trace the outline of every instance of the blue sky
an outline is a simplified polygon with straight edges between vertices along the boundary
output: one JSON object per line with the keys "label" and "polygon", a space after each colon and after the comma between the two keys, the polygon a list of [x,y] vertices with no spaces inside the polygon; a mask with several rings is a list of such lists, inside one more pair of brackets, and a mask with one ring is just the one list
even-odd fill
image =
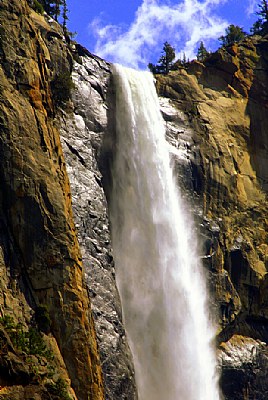
{"label": "blue sky", "polygon": [[253,23],[258,18],[255,14],[259,0],[67,0],[69,11],[70,9],[68,30],[77,32],[76,40],[92,52],[112,62],[116,62],[136,68],[145,69],[149,61],[156,63],[161,53],[164,41],[168,41],[176,50],[176,58],[182,57],[184,52],[191,60],[195,56],[198,45],[202,39],[208,50],[214,50],[219,46],[218,37],[225,33],[226,27],[231,23],[241,26],[248,32]]}

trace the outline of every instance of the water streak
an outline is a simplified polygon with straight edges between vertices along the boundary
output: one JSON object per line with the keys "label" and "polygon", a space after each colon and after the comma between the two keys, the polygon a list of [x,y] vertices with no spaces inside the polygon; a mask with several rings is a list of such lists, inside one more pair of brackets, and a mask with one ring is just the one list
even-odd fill
{"label": "water streak", "polygon": [[149,73],[136,71],[115,65],[113,71],[116,90],[116,147],[113,171],[113,186],[111,204],[112,237],[116,269],[116,278],[121,298],[126,329],[133,357],[138,390],[139,400],[218,400],[219,396],[215,376],[215,356],[210,344],[214,333],[209,325],[206,313],[206,294],[196,247],[196,240],[192,223],[184,207],[179,193],[174,182],[167,145],[165,139],[165,130],[152,77]]}

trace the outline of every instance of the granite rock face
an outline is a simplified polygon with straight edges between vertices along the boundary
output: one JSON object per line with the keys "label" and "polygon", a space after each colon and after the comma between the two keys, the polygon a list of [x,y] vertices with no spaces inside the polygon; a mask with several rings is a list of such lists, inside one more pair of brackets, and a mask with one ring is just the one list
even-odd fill
{"label": "granite rock face", "polygon": [[137,398],[131,354],[127,342],[122,320],[121,306],[115,280],[115,275],[110,236],[107,203],[104,191],[103,179],[107,179],[109,172],[103,174],[103,146],[104,138],[108,136],[109,125],[108,118],[108,102],[110,82],[110,66],[106,62],[80,48],[81,59],[79,64],[75,62],[72,75],[75,86],[72,97],[72,109],[62,114],[59,120],[61,132],[61,138],[72,192],[74,216],[79,233],[78,237],[85,269],[86,279],[91,300],[105,385],[106,399],[112,400],[123,399],[129,400]]}
{"label": "granite rock face", "polygon": [[[223,369],[221,382],[224,395],[226,399],[266,398],[267,388],[264,383],[257,391],[258,384],[264,377],[258,363],[267,369],[267,282],[268,248],[267,225],[268,221],[267,198],[267,171],[268,159],[267,140],[268,136],[267,123],[267,74],[268,70],[267,57],[267,38],[246,38],[241,44],[222,49],[209,57],[204,64],[195,61],[189,64],[188,68],[170,72],[168,76],[157,76],[157,87],[160,95],[168,98],[170,103],[184,116],[188,126],[174,133],[179,137],[192,128],[192,140],[188,142],[192,181],[194,195],[188,194],[193,200],[193,208],[203,241],[203,259],[211,289],[211,299],[213,314],[217,316],[220,353],[219,359]],[[250,362],[242,349],[255,341],[261,341],[261,346],[256,344],[258,350]],[[235,358],[239,352],[241,360],[240,364],[235,364]],[[229,356],[228,363],[224,355],[227,348]]]}
{"label": "granite rock face", "polygon": [[[51,82],[60,73],[70,73],[72,58],[59,26],[33,12],[24,0],[2,0],[0,7],[0,55],[1,59],[0,74],[0,226],[0,266],[1,270],[0,323],[1,339],[0,398],[24,399],[33,398],[39,399],[54,398],[60,394],[83,400],[104,398],[102,377],[92,316],[83,273],[82,262],[73,219],[70,189],[58,131],[54,121],[55,109],[51,89]],[[33,331],[40,342],[39,352],[33,350]],[[44,353],[44,340],[55,355]],[[43,338],[36,332],[43,331]]]}
{"label": "granite rock face", "polygon": [[249,337],[237,335],[233,335],[231,339],[226,343],[222,343],[220,347],[219,358],[221,364],[222,370],[220,381],[220,385],[224,390],[224,396],[225,400],[238,400],[251,399],[266,400],[268,393],[267,368],[268,359],[267,344],[259,340],[255,340]]}

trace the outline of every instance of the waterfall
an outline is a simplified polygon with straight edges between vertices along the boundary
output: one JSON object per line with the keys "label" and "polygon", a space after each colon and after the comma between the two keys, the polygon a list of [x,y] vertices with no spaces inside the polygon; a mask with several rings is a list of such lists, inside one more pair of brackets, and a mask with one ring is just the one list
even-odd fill
{"label": "waterfall", "polygon": [[193,224],[185,208],[173,178],[167,144],[165,140],[165,130],[154,85],[153,78],[150,73],[136,71],[115,65],[113,71],[116,94],[116,140],[113,169],[112,173],[113,177],[110,211],[115,264],[116,268],[116,279],[121,299],[125,326],[133,356],[139,400],[219,400],[219,395],[215,376],[216,362],[211,343],[214,333],[208,322],[205,285],[201,275],[201,267],[198,255]]}

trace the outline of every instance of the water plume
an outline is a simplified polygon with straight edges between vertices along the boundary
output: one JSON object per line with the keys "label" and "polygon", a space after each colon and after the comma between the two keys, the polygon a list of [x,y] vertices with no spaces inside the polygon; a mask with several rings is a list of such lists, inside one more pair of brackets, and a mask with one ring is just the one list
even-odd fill
{"label": "water plume", "polygon": [[146,72],[139,72],[116,65],[113,69],[116,92],[116,146],[113,170],[113,185],[110,208],[114,254],[116,269],[116,278],[121,298],[125,325],[133,357],[138,390],[139,400],[219,400],[219,395],[215,373],[216,360],[211,344],[214,334],[207,317],[205,284],[202,276],[193,224],[185,208],[173,178],[167,144],[165,140],[165,131],[152,76]]}

